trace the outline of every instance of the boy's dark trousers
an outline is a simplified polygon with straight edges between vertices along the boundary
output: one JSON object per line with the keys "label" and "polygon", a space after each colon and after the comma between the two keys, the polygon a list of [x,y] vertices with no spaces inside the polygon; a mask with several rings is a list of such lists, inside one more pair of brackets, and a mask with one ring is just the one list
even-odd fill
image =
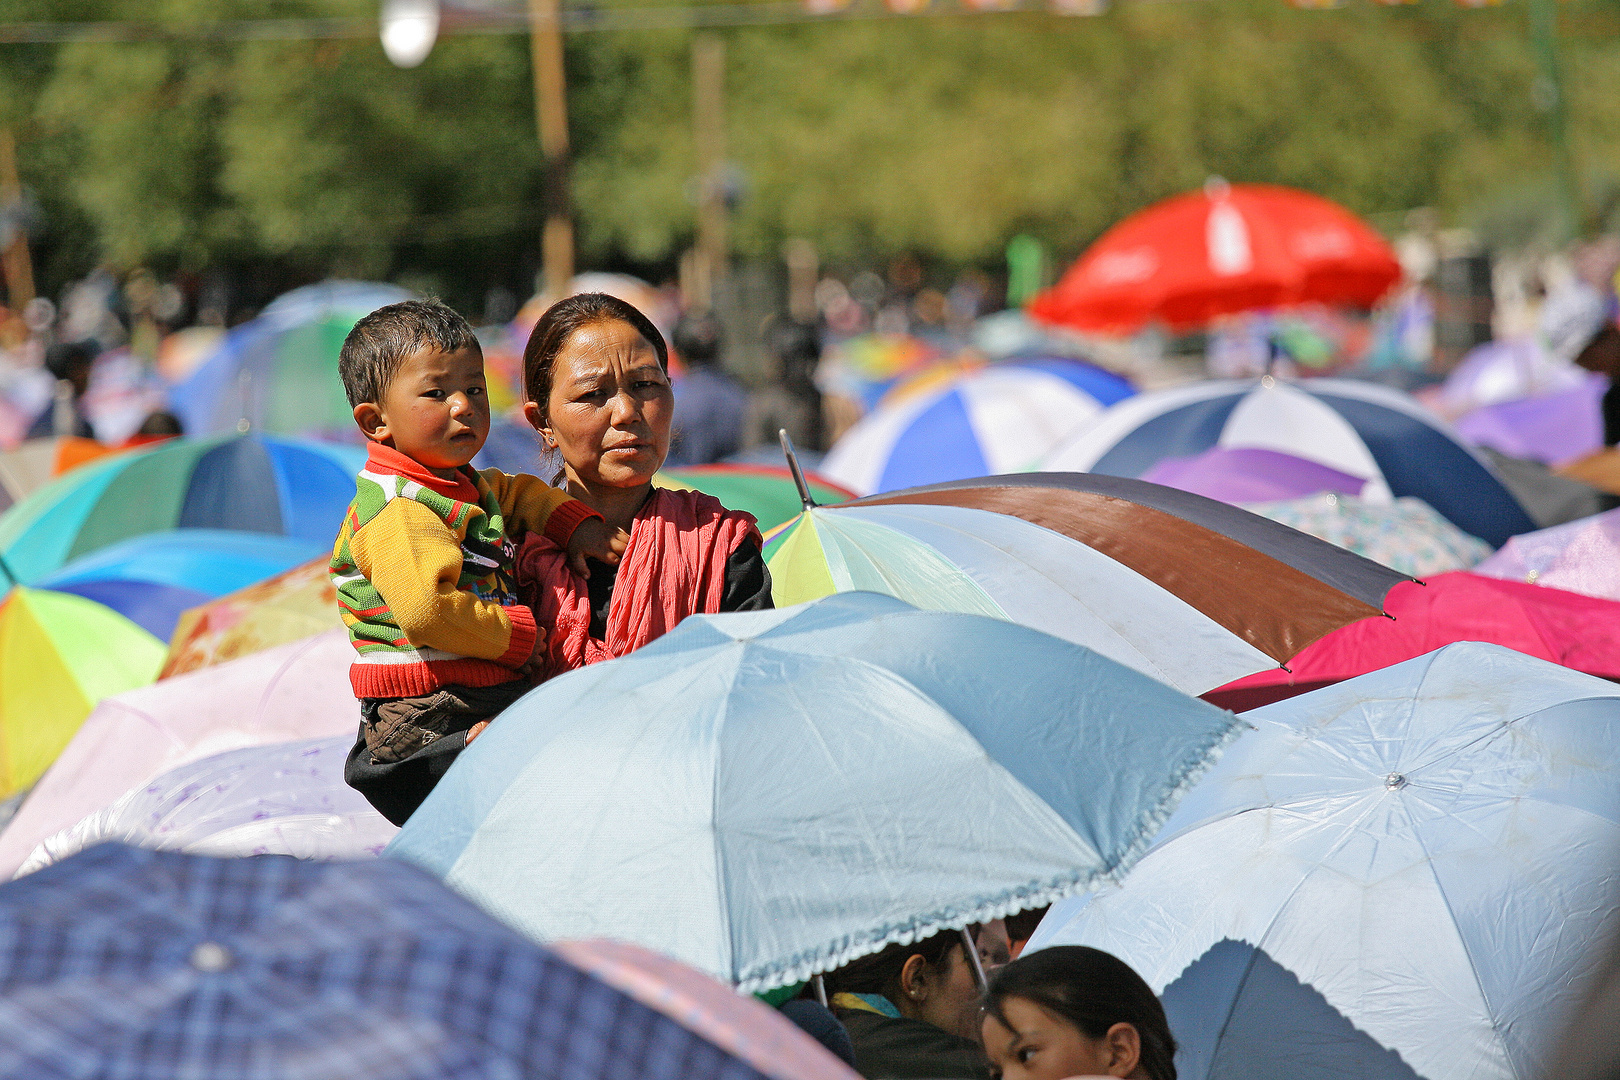
{"label": "boy's dark trousers", "polygon": [[475,723],[492,719],[533,687],[527,680],[519,679],[488,687],[445,686],[429,694],[404,698],[361,698],[362,718],[357,741],[346,760],[344,781],[361,793],[386,819],[400,826],[418,808],[466,745],[466,733]]}

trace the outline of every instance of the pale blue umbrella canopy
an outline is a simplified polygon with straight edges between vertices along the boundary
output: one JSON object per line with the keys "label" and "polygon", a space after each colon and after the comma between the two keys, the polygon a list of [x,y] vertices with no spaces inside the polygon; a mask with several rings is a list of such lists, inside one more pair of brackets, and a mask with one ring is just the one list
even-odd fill
{"label": "pale blue umbrella canopy", "polygon": [[1565,1015],[1574,1007],[1620,909],[1620,686],[1494,645],[1466,642],[1243,715],[1257,729],[1238,739],[1184,800],[1124,884],[1055,905],[1028,946],[1089,945],[1118,955],[1160,992],[1181,1048],[1176,1065],[1181,1080],[1327,1080],[1333,1078],[1464,1080],[1542,1077]]}
{"label": "pale blue umbrella canopy", "polygon": [[626,657],[570,673],[537,689],[500,716],[458,761],[386,851],[437,874],[455,889],[537,939],[602,936],[645,944],[749,991],[790,984],[895,943],[1041,905],[1118,876],[1138,857],[1179,798],[1242,724],[1235,717],[1083,648],[1019,625],[980,616],[920,611],[888,596],[849,592],[784,610],[689,618],[667,636]]}

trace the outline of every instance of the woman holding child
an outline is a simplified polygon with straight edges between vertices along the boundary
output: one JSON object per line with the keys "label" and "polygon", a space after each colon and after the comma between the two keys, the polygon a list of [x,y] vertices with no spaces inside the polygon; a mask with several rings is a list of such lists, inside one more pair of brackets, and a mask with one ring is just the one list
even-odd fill
{"label": "woman holding child", "polygon": [[345,342],[339,366],[357,423],[368,440],[368,462],[333,550],[332,573],[357,657],[350,673],[363,718],[344,777],[392,822],[404,823],[463,749],[499,712],[534,684],[579,666],[622,655],[667,632],[688,615],[771,607],[770,584],[754,519],[700,493],[654,490],[651,481],[668,451],[673,402],[664,339],[633,306],[603,294],[585,294],[555,304],[538,323],[525,352],[526,417],[564,461],[559,490],[533,477],[474,471],[469,464],[488,435],[490,419],[480,347],[465,321],[437,301],[412,301],[379,309],[358,323]]}
{"label": "woman holding child", "polygon": [[604,294],[584,294],[561,301],[546,312],[531,335],[524,353],[525,418],[563,462],[562,485],[569,494],[604,517],[609,528],[628,533],[628,545],[617,567],[591,560],[586,579],[571,570],[566,551],[547,535],[531,533],[518,552],[519,594],[549,631],[545,658],[537,665],[540,678],[628,653],[669,632],[687,615],[772,608],[770,580],[755,519],[699,492],[658,489],[651,483],[669,450],[673,407],[666,344],[649,319],[628,303]]}

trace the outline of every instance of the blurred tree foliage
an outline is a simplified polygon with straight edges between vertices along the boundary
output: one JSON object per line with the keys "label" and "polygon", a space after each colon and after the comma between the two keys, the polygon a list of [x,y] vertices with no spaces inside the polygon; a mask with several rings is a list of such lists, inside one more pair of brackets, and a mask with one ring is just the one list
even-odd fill
{"label": "blurred tree foliage", "polygon": [[[770,254],[786,236],[810,237],[833,259],[877,258],[907,249],[952,262],[994,261],[1010,234],[1027,231],[1068,254],[1127,212],[1214,175],[1306,186],[1371,215],[1438,205],[1451,219],[1549,187],[1550,162],[1522,3],[1470,11],[1436,0],[1391,9],[1356,0],[1338,11],[1293,11],[1279,0],[1123,1],[1101,18],[1067,18],[1039,13],[937,16],[728,30],[728,147],[744,181],[734,238],[743,253]],[[526,37],[448,36],[417,70],[392,69],[375,40],[0,45],[0,120],[17,131],[26,173],[56,229],[79,238],[63,249],[114,261],[198,269],[227,260],[275,258],[316,271],[518,284],[533,262],[541,210]],[[582,260],[666,260],[690,241],[693,228],[690,39],[684,30],[572,34],[567,42]],[[1577,158],[1593,175],[1620,172],[1620,0],[1567,0],[1565,57]],[[170,22],[375,14],[372,0],[0,0],[0,20],[124,19]]]}

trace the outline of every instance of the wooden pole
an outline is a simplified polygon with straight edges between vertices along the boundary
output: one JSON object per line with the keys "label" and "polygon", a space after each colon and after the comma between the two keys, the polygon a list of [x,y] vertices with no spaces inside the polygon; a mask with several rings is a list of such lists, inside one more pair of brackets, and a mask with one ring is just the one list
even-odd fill
{"label": "wooden pole", "polygon": [[727,253],[727,211],[724,188],[725,134],[724,88],[725,68],[725,42],[716,34],[698,34],[693,39],[693,120],[702,198],[699,206],[693,295],[686,298],[692,307],[711,309],[717,306],[717,293],[726,275]]}
{"label": "wooden pole", "polygon": [[[19,220],[15,236],[0,254],[0,266],[6,286],[10,307],[17,312],[35,298],[35,288],[26,234]],[[0,127],[0,211],[21,207],[22,191],[17,165],[15,142],[10,128]]]}
{"label": "wooden pole", "polygon": [[564,296],[574,275],[574,243],[570,186],[569,147],[563,49],[558,0],[529,0],[529,7],[537,125],[544,164],[544,193],[546,217],[542,240],[544,290],[555,299]]}

